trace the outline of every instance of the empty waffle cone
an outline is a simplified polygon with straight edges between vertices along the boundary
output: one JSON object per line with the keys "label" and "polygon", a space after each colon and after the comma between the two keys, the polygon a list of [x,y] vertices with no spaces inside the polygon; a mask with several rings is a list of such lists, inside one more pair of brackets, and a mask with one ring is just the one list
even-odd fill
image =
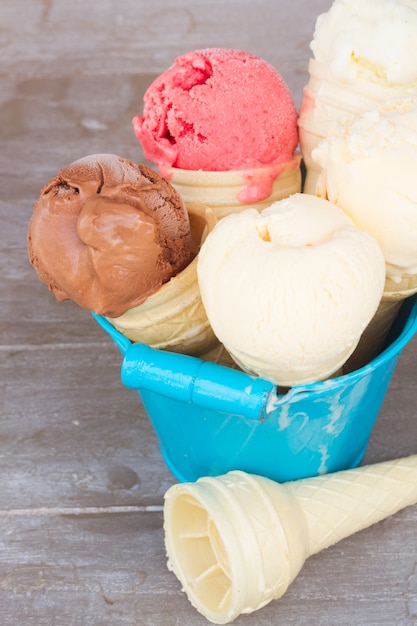
{"label": "empty waffle cone", "polygon": [[[117,330],[134,342],[146,343],[154,348],[199,356],[220,345],[209,324],[201,299],[196,272],[197,256],[187,267],[139,305],[130,309],[118,318],[107,318]],[[217,221],[213,212],[207,207],[194,203],[186,203],[190,218],[192,236],[198,248]]]}
{"label": "empty waffle cone", "polygon": [[[261,210],[276,201],[289,196],[301,190],[301,180],[300,157],[296,156],[290,163],[250,170],[220,171],[186,170],[172,167],[172,177],[169,181],[178,191],[186,203],[192,202],[204,204],[212,209],[218,220],[230,213],[241,211],[249,206],[254,207]],[[266,195],[261,190],[269,189]],[[258,199],[259,195],[264,197]]]}
{"label": "empty waffle cone", "polygon": [[165,495],[164,520],[165,540],[168,558],[168,566],[176,575],[193,606],[209,620],[217,624],[229,623],[242,613],[251,613],[283,595],[302,567],[308,557],[410,505],[417,503],[417,455],[410,457],[312,478],[280,484],[266,478],[235,471],[222,476],[201,478],[195,483],[178,484],[170,488]]}

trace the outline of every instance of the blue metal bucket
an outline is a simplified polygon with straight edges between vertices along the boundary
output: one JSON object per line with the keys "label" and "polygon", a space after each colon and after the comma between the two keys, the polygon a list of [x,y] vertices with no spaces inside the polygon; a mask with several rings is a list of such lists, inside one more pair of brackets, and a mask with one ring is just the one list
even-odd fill
{"label": "blue metal bucket", "polygon": [[179,481],[194,481],[203,476],[221,475],[236,469],[265,476],[280,482],[356,467],[362,460],[367,444],[401,351],[417,332],[417,295],[404,301],[387,341],[385,349],[367,365],[351,373],[325,381],[296,386],[283,395],[277,395],[276,386],[270,382],[227,367],[189,356],[156,350],[144,344],[132,343],[122,335],[104,318],[93,314],[98,323],[108,332],[123,354],[121,376],[124,386],[137,390],[158,438],[162,454],[168,467]]}

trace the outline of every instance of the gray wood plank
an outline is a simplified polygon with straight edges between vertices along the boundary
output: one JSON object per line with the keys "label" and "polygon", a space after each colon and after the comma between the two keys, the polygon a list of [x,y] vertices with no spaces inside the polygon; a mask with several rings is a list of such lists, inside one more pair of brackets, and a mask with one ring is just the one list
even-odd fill
{"label": "gray wood plank", "polygon": [[[13,626],[24,623],[30,626],[119,624],[126,625],[167,626],[185,624],[192,626],[207,624],[206,620],[195,611],[181,592],[174,576],[166,569],[160,513],[148,513],[64,512],[50,510],[48,515],[18,515],[13,511],[0,515],[2,550],[0,554],[0,601],[2,609],[2,625]],[[360,624],[371,626],[411,625],[415,623],[417,588],[415,555],[404,549],[406,543],[415,541],[415,516],[403,511],[396,516],[311,558],[283,598],[270,604],[252,616],[242,616],[235,620],[236,626],[251,624],[258,626],[280,623],[301,626],[326,626]],[[402,538],[402,550],[396,540],[398,533]]]}
{"label": "gray wood plank", "polygon": [[[131,130],[131,118],[140,111],[143,93],[154,77],[184,51],[216,45],[246,49],[267,59],[284,75],[298,105],[307,76],[308,47],[317,14],[329,8],[332,0],[259,0],[153,2],[151,6],[137,0],[84,2],[80,0],[17,0],[0,5],[0,224],[0,621],[3,626],[134,626],[201,626],[208,622],[191,607],[174,575],[166,568],[161,508],[165,491],[175,480],[161,459],[157,439],[136,393],[123,388],[120,378],[121,354],[89,315],[69,302],[57,303],[29,265],[26,252],[26,228],[39,190],[60,167],[79,157],[94,152],[114,152],[140,162],[143,153]],[[235,625],[342,626],[410,626],[417,623],[417,507],[412,507],[310,559],[284,597],[251,616],[238,617]],[[365,463],[416,453],[417,342],[415,338],[402,354],[369,443]]]}

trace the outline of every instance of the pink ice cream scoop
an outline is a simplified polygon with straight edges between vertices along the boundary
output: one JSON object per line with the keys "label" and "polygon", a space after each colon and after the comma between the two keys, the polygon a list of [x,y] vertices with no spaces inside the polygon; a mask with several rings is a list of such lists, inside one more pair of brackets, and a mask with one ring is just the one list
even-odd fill
{"label": "pink ice cream scoop", "polygon": [[283,79],[274,68],[262,59],[242,51],[215,48],[191,52],[177,58],[174,64],[157,78],[145,93],[143,116],[136,116],[133,120],[134,132],[142,145],[145,157],[155,163],[163,176],[170,178],[172,167],[187,170],[219,171],[242,170],[273,167],[275,177],[279,175],[283,166],[294,158],[294,152],[298,144],[297,113],[291,94]]}

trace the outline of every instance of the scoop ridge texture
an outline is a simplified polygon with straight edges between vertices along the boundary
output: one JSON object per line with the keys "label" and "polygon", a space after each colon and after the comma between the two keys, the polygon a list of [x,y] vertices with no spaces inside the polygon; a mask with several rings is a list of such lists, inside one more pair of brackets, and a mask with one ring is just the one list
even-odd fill
{"label": "scoop ridge texture", "polygon": [[47,284],[58,300],[71,299],[83,308],[112,317],[120,315],[130,308],[138,305],[184,267],[190,260],[190,226],[187,212],[179,195],[171,185],[150,168],[110,154],[99,154],[81,158],[59,172],[42,190],[29,225],[28,236],[28,249],[30,261],[37,271],[40,279]]}
{"label": "scoop ridge texture", "polygon": [[177,58],[173,66],[160,75],[148,89],[145,95],[143,116],[136,116],[133,120],[134,131],[142,146],[146,157],[157,164],[162,175],[169,176],[171,167],[193,170],[222,171],[256,168],[291,161],[295,149],[298,143],[297,114],[291,95],[284,81],[274,68],[258,57],[241,51],[214,48],[189,53]]}
{"label": "scoop ridge texture", "polygon": [[401,85],[406,86],[410,83],[414,83],[414,89],[417,81],[417,6],[415,0],[335,0],[329,11],[318,17],[311,47],[315,59],[330,68],[334,77],[349,82],[353,81],[360,76],[369,80],[390,85]]}
{"label": "scoop ridge texture", "polygon": [[358,116],[345,116],[341,118],[331,134],[312,152],[312,158],[323,168],[318,181],[317,192],[339,206],[359,227],[368,232],[377,240],[385,256],[387,277],[398,283],[405,275],[417,275],[417,98],[403,98],[387,101],[383,106]]}
{"label": "scoop ridge texture", "polygon": [[385,265],[383,255],[375,240],[368,234],[356,227],[343,211],[328,201],[304,194],[296,194],[275,203],[261,212],[251,209],[224,218],[218,222],[203,244],[198,259],[198,278],[203,301],[214,332],[235,360],[247,371],[272,380],[278,384],[290,386],[322,379],[336,371],[354,350],[362,333],[376,311],[384,287]]}

